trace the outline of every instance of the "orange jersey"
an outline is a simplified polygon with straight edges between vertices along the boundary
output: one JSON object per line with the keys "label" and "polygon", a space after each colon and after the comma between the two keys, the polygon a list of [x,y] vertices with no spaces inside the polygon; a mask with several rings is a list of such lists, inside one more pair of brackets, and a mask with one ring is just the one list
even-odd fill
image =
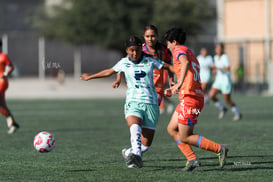
{"label": "orange jersey", "polygon": [[203,93],[201,88],[200,73],[200,68],[199,63],[197,59],[190,49],[185,46],[181,45],[182,46],[176,46],[172,53],[174,62],[173,61],[174,67],[174,68],[177,78],[180,78],[181,70],[181,63],[178,61],[180,56],[183,55],[187,56],[187,58],[189,62],[188,72],[187,72],[184,80],[180,89],[179,90],[179,100],[183,99],[185,95],[190,95],[196,97],[203,97]]}
{"label": "orange jersey", "polygon": [[[7,66],[11,64],[11,63],[7,55],[3,53],[0,53],[0,77],[4,74],[6,67]],[[8,79],[6,78],[0,78],[0,96],[2,96],[5,92],[8,87]]]}
{"label": "orange jersey", "polygon": [[11,63],[7,55],[3,53],[0,53],[0,75],[3,75],[5,71],[6,67],[7,66],[11,64]]}
{"label": "orange jersey", "polygon": [[[153,73],[153,77],[154,83],[156,90],[157,93],[162,93],[163,95],[164,90],[165,80],[163,75],[164,70],[163,68],[159,70],[155,69],[154,69]],[[162,54],[162,58],[161,60],[166,63],[171,64],[171,56],[168,51],[168,50],[165,46],[161,45],[159,46],[161,46],[160,50]],[[158,57],[157,56],[155,52],[150,52],[146,44],[144,43],[142,46],[142,51],[145,53],[154,57]]]}

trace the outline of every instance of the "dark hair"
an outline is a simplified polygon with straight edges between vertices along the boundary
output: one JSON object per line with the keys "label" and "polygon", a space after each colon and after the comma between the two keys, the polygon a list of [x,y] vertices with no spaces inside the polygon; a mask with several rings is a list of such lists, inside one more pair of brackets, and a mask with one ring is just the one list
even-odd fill
{"label": "dark hair", "polygon": [[[158,41],[157,41],[154,48],[155,50],[155,52],[158,58],[160,59],[164,58],[163,57],[161,49],[162,44]],[[154,31],[158,37],[158,30],[156,26],[151,24],[149,25],[147,25],[144,29],[144,33],[148,30],[150,29]]]}
{"label": "dark hair", "polygon": [[141,39],[136,36],[131,36],[126,40],[125,45],[126,49],[127,48],[131,46],[142,46],[142,42]]}
{"label": "dark hair", "polygon": [[164,35],[164,40],[167,41],[173,42],[175,39],[178,43],[183,44],[184,44],[186,40],[186,33],[183,29],[179,28],[172,28],[168,30]]}
{"label": "dark hair", "polygon": [[2,40],[0,38],[0,47],[2,47]]}
{"label": "dark hair", "polygon": [[150,29],[154,31],[156,34],[157,36],[158,34],[158,30],[156,26],[151,24],[146,26],[145,25],[144,32],[145,32]]}
{"label": "dark hair", "polygon": [[216,47],[218,44],[221,48],[221,55],[224,54],[225,50],[224,49],[225,47],[223,42],[218,42],[217,44],[216,42]]}
{"label": "dark hair", "polygon": [[223,42],[219,42],[215,44],[218,45],[222,48],[223,51],[224,49],[224,43]]}

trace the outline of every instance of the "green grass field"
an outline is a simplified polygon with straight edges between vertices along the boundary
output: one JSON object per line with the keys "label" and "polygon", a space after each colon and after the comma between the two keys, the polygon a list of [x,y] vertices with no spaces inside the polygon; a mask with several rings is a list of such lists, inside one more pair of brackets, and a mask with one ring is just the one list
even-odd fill
{"label": "green grass field", "polygon": [[[273,107],[272,97],[248,96],[234,96],[234,99],[240,107],[244,118],[238,122],[233,122],[230,110],[222,121],[217,119],[218,112],[212,104],[204,108],[195,131],[210,139],[223,144],[229,144],[230,149],[226,165],[223,169],[219,169],[217,159],[214,153],[208,152],[197,148],[193,148],[202,163],[201,167],[189,173],[182,172],[181,168],[185,165],[186,160],[167,133],[166,127],[171,116],[166,114],[161,115],[158,127],[152,148],[143,156],[144,167],[140,169],[126,169],[121,154],[121,149],[129,146],[129,130],[123,116],[124,99],[99,100],[8,100],[8,105],[19,122],[21,126],[20,130],[13,135],[8,135],[5,118],[1,115],[0,142],[0,181],[6,182],[11,181],[15,182],[48,181],[60,182],[109,181],[166,181],[171,182],[175,181],[184,182],[192,181],[205,182],[222,181],[269,182],[273,181]],[[33,146],[33,138],[41,130],[52,132],[56,140],[56,147],[51,153],[38,153]]]}

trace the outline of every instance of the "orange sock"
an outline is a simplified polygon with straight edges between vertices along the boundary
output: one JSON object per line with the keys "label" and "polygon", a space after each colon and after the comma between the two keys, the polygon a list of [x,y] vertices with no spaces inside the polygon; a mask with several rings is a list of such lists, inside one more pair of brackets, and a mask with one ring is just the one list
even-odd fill
{"label": "orange sock", "polygon": [[183,154],[184,154],[188,161],[191,161],[196,159],[196,156],[194,152],[189,144],[182,143],[181,141],[177,141],[177,143],[176,141],[177,145]]}
{"label": "orange sock", "polygon": [[164,110],[165,109],[165,105],[164,100],[162,100],[160,105],[159,106],[160,109]]}
{"label": "orange sock", "polygon": [[205,150],[211,151],[217,153],[219,153],[221,149],[221,145],[212,141],[211,141],[200,135],[197,143],[196,146]]}

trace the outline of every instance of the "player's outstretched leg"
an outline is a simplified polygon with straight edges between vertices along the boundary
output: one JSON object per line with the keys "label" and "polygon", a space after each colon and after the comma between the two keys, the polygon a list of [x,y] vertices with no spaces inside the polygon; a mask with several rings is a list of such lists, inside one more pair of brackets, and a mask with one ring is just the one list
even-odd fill
{"label": "player's outstretched leg", "polygon": [[219,164],[222,169],[224,167],[227,155],[228,149],[227,145],[221,145],[210,140],[200,135],[199,134],[198,143],[197,141],[196,146],[205,150],[210,151],[216,153],[219,159]]}

